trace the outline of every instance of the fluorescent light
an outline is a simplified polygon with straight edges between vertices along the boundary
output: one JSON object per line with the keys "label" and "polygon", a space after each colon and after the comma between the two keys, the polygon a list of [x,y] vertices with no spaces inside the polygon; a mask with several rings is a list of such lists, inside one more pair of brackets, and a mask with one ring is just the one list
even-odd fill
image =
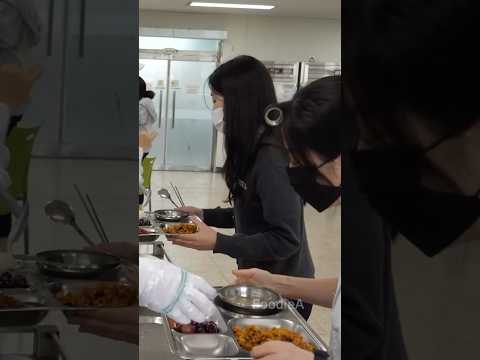
{"label": "fluorescent light", "polygon": [[189,6],[194,7],[206,7],[223,8],[244,9],[267,10],[271,10],[276,7],[272,5],[267,5],[247,4],[243,4],[223,3],[201,2],[190,2]]}

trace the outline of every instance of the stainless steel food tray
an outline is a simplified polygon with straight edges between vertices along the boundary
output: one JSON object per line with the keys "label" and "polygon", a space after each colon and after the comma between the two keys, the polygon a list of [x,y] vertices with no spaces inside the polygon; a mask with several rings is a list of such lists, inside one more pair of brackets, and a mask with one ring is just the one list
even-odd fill
{"label": "stainless steel food tray", "polygon": [[[77,307],[65,306],[58,301],[52,291],[54,287],[62,286],[71,289],[78,289],[82,286],[87,286],[92,287],[99,283],[109,283],[120,282],[127,283],[127,279],[122,274],[122,265],[118,268],[94,278],[90,280],[82,280],[59,278],[46,275],[40,272],[36,264],[36,258],[33,256],[20,256],[18,261],[19,265],[16,270],[26,276],[27,280],[30,285],[30,289],[12,289],[0,290],[0,293],[7,295],[12,293],[21,294],[24,298],[25,296],[36,297],[42,301],[26,301],[30,302],[29,306],[24,308],[0,308],[0,319],[7,313],[12,313],[19,318],[25,313],[30,312],[29,316],[33,316],[32,312],[36,311],[41,312],[52,310],[63,311],[79,311],[98,310],[98,307]],[[118,307],[106,306],[101,309],[119,309]],[[20,324],[21,319],[18,319],[14,324]]]}
{"label": "stainless steel food tray", "polygon": [[[219,327],[220,331],[219,335],[203,334],[196,334],[192,335],[180,334],[170,328],[167,317],[163,314],[163,326],[168,344],[172,353],[176,358],[184,360],[217,360],[221,359],[238,360],[248,360],[252,359],[249,353],[240,347],[235,338],[232,330],[232,326],[237,325],[254,325],[270,327],[285,327],[302,335],[306,341],[310,342],[319,350],[327,352],[327,348],[325,344],[293,307],[287,301],[283,300],[284,302],[283,310],[276,314],[268,316],[258,316],[244,315],[236,313],[217,307],[219,315],[222,319],[211,319],[214,321],[220,321]],[[227,323],[227,329],[221,324]]]}
{"label": "stainless steel food tray", "polygon": [[22,307],[6,308],[0,308],[0,327],[25,326],[33,326],[38,324],[45,318],[49,311],[47,304],[47,299],[45,298],[39,293],[31,289],[8,289],[0,291],[0,294],[11,297],[21,303]]}
{"label": "stainless steel food tray", "polygon": [[153,233],[152,235],[148,234],[138,234],[138,241],[142,243],[152,243],[156,242],[163,233],[160,232],[158,228],[152,225],[150,226],[139,226],[139,230],[141,228],[151,233]]}
{"label": "stainless steel food tray", "polygon": [[[108,304],[100,306],[80,306],[64,305],[57,299],[56,295],[61,291],[65,293],[74,292],[72,293],[77,293],[86,287],[91,288],[95,287],[98,285],[113,285],[119,283],[126,286],[131,286],[128,282],[124,281],[115,282],[111,281],[110,282],[104,281],[56,281],[48,284],[48,289],[55,300],[56,304],[64,311],[65,315],[69,315],[76,311],[83,310],[115,309],[119,309],[124,308],[128,306],[123,306],[108,305]],[[136,304],[128,305],[133,306],[138,305]]]}
{"label": "stainless steel food tray", "polygon": [[148,219],[150,221],[151,225],[152,226],[141,226],[143,227],[152,228],[150,229],[155,229],[157,234],[164,235],[168,235],[162,230],[166,227],[178,224],[184,224],[193,223],[192,218],[188,217],[181,221],[165,221],[157,219],[157,218],[154,213],[145,212],[143,217]]}

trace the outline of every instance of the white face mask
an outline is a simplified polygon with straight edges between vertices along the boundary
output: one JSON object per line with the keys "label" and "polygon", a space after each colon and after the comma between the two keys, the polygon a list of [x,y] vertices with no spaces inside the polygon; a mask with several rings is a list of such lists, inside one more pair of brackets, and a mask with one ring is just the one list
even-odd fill
{"label": "white face mask", "polygon": [[223,132],[224,122],[224,117],[223,108],[221,107],[219,108],[215,108],[212,112],[212,121],[215,127],[219,132]]}

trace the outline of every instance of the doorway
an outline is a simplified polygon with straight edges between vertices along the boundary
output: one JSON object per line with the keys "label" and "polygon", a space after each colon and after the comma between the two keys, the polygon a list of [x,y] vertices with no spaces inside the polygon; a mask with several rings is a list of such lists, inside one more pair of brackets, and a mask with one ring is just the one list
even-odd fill
{"label": "doorway", "polygon": [[154,170],[197,171],[211,171],[214,166],[214,157],[216,146],[216,131],[211,121],[211,111],[213,107],[208,86],[208,76],[216,69],[220,56],[220,40],[190,39],[180,39],[161,37],[140,37],[139,61],[140,65],[139,75],[147,82],[147,88],[155,92],[154,102],[158,117],[156,124],[158,135],[148,156],[157,157]]}

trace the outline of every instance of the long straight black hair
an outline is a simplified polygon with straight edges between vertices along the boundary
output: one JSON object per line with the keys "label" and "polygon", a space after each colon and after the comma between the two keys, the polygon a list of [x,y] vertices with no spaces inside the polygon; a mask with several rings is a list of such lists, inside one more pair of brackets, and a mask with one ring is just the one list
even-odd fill
{"label": "long straight black hair", "polygon": [[243,190],[239,185],[240,180],[245,181],[253,161],[259,140],[259,134],[267,135],[272,133],[273,129],[266,129],[264,122],[264,113],[267,106],[276,102],[275,90],[271,76],[266,67],[258,60],[250,56],[243,55],[235,58],[219,66],[209,77],[209,85],[212,91],[224,97],[224,127],[226,158],[223,170],[226,183],[229,190],[228,200],[231,202],[241,196]]}

